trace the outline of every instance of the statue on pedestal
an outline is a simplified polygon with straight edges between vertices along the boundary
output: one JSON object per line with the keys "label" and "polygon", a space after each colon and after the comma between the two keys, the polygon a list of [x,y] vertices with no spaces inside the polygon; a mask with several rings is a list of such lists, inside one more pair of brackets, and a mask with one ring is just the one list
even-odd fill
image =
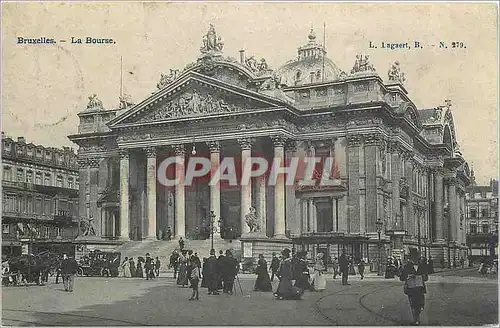
{"label": "statue on pedestal", "polygon": [[89,218],[84,221],[81,222],[81,229],[84,230],[83,235],[84,236],[96,236],[96,234],[93,222],[94,220],[92,216],[89,217]]}
{"label": "statue on pedestal", "polygon": [[256,211],[254,207],[250,207],[249,210],[250,212],[245,215],[245,221],[250,229],[250,233],[255,232],[259,232],[260,230],[260,224],[258,219],[256,215]]}

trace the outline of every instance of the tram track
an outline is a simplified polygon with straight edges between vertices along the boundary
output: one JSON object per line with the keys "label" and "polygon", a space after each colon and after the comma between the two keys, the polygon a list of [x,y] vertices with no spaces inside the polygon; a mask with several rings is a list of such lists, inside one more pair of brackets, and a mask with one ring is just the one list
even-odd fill
{"label": "tram track", "polygon": [[[132,326],[152,326],[147,324],[136,322],[124,320],[95,316],[75,314],[61,313],[28,310],[10,309],[2,308],[2,320],[8,320],[22,322],[39,325],[48,326],[60,326],[60,324],[48,324],[34,321],[32,322],[16,319],[5,317],[3,312],[24,313],[36,315],[49,315],[52,317],[65,317],[85,319],[98,320],[102,321],[120,323]],[[111,325],[108,322],[107,325]]]}

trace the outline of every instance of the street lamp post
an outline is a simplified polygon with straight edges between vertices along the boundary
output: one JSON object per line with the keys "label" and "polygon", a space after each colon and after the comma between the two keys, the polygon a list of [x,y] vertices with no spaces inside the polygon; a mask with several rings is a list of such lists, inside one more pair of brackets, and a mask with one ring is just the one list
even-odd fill
{"label": "street lamp post", "polygon": [[381,234],[383,223],[383,222],[379,217],[376,221],[376,227],[378,235],[378,270],[377,275],[380,276],[382,275],[381,254],[381,249],[380,251],[381,245]]}

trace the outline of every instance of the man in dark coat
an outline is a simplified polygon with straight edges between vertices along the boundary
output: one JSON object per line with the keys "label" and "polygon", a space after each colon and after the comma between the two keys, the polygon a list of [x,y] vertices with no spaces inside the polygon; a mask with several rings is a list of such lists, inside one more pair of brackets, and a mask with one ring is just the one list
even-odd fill
{"label": "man in dark coat", "polygon": [[151,258],[149,253],[146,253],[146,258],[144,266],[146,274],[146,279],[148,280],[154,278],[154,263],[152,258]]}
{"label": "man in dark coat", "polygon": [[349,285],[348,281],[349,261],[348,257],[346,255],[344,250],[343,249],[342,254],[339,259],[339,263],[340,271],[342,275],[342,285]]}
{"label": "man in dark coat", "polygon": [[210,256],[207,260],[205,264],[207,278],[208,286],[208,294],[216,295],[220,294],[218,292],[218,280],[219,276],[218,269],[218,261],[216,257],[215,256],[215,251],[213,248],[210,252]]}
{"label": "man in dark coat", "polygon": [[232,255],[231,250],[226,250],[226,255],[224,261],[224,265],[222,274],[223,278],[224,286],[223,292],[226,293],[232,294],[233,292],[234,280],[239,270],[239,266],[238,262]]}
{"label": "man in dark coat", "polygon": [[64,253],[63,258],[61,265],[61,270],[65,291],[72,292],[73,292],[74,278],[74,277],[78,270],[78,263],[72,258],[68,258],[66,254],[65,255]]}
{"label": "man in dark coat", "polygon": [[219,251],[218,263],[219,267],[218,272],[219,273],[217,289],[218,287],[219,291],[221,289],[223,289],[223,281],[224,281],[223,277],[223,273],[225,270],[225,258],[224,254],[222,250]]}
{"label": "man in dark coat", "polygon": [[274,276],[278,277],[278,270],[280,266],[280,262],[278,258],[276,257],[276,253],[273,252],[272,255],[272,259],[270,267],[271,272],[271,283],[274,279]]}
{"label": "man in dark coat", "polygon": [[169,268],[173,268],[174,270],[174,280],[177,276],[178,268],[178,261],[179,255],[177,251],[173,251],[170,257],[170,259]]}

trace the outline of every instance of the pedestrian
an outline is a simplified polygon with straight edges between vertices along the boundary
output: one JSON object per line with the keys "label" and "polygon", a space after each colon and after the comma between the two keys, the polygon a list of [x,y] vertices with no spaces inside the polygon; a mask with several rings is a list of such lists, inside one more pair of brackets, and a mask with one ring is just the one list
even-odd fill
{"label": "pedestrian", "polygon": [[200,278],[200,270],[198,264],[195,262],[190,262],[189,265],[191,266],[191,270],[190,281],[192,290],[192,295],[190,299],[188,300],[199,300],[199,295],[198,286]]}
{"label": "pedestrian", "polygon": [[364,259],[360,259],[362,260],[358,263],[358,270],[361,277],[361,280],[365,279],[364,278],[364,272],[366,263],[365,263]]}
{"label": "pedestrian", "polygon": [[271,273],[271,282],[275,281],[274,280],[274,276],[278,276],[278,271],[280,264],[280,260],[276,257],[276,253],[274,251],[272,254],[272,258],[270,267]]}
{"label": "pedestrian", "polygon": [[205,256],[203,259],[202,276],[202,278],[201,285],[199,285],[203,288],[207,288],[208,286],[208,276],[206,262],[207,262],[207,258]]}
{"label": "pedestrian", "polygon": [[239,270],[239,264],[237,260],[232,256],[232,252],[230,250],[226,250],[226,255],[224,261],[223,274],[222,272],[223,280],[224,284],[223,293],[233,294],[234,281],[237,274]]}
{"label": "pedestrian", "polygon": [[155,276],[158,277],[159,277],[160,269],[161,261],[160,263],[159,257],[156,257],[154,267]]}
{"label": "pedestrian", "polygon": [[342,250],[342,253],[339,259],[339,263],[340,271],[342,275],[342,285],[349,285],[348,281],[349,261],[346,254],[345,255],[345,250]]}
{"label": "pedestrian", "polygon": [[178,258],[179,272],[177,279],[177,284],[183,286],[181,287],[185,287],[188,283],[187,264],[188,260],[187,255],[187,251],[183,250]]}
{"label": "pedestrian", "polygon": [[61,271],[61,267],[62,261],[61,263],[57,269],[56,270],[56,276],[55,283],[58,284],[59,284],[59,279],[60,275],[62,277]]}
{"label": "pedestrian", "polygon": [[314,266],[314,272],[313,277],[312,290],[317,291],[324,291],[326,288],[326,280],[323,272],[325,271],[325,267],[323,261],[324,254],[320,252],[316,256],[316,260]]}
{"label": "pedestrian", "polygon": [[205,266],[206,264],[206,272],[208,283],[208,294],[211,295],[219,295],[218,290],[218,283],[219,277],[218,268],[219,268],[218,264],[218,260],[215,256],[215,250],[211,249],[210,253],[210,257],[207,260]]}
{"label": "pedestrian", "polygon": [[61,270],[65,291],[69,292],[73,292],[74,281],[74,277],[77,272],[78,268],[78,265],[76,261],[72,258],[68,258],[67,254],[63,254],[63,260],[61,264]]}
{"label": "pedestrian", "polygon": [[146,257],[144,265],[145,274],[146,276],[146,280],[150,280],[150,279],[154,278],[154,266],[153,259],[151,258],[149,253],[146,253]]}
{"label": "pedestrian", "polygon": [[127,277],[128,278],[132,277],[131,274],[130,267],[130,263],[128,257],[125,257],[125,259],[122,265],[123,267],[123,277]]}
{"label": "pedestrian", "polygon": [[278,272],[278,277],[280,281],[277,289],[274,295],[277,299],[281,300],[285,299],[289,300],[294,299],[300,299],[304,291],[303,289],[296,287],[292,286],[291,278],[292,272],[290,254],[290,250],[286,247],[282,252],[282,256],[283,260],[281,261],[280,266]]}
{"label": "pedestrian", "polygon": [[333,275],[333,279],[336,279],[336,276],[339,275],[340,275],[339,272],[338,260],[337,257],[334,257],[333,262],[332,260],[333,264],[333,269],[334,273]]}
{"label": "pedestrian", "polygon": [[171,255],[169,261],[169,268],[173,268],[174,270],[174,274],[173,279],[177,278],[178,266],[179,262],[178,264],[179,253],[175,250],[174,250]]}
{"label": "pedestrian", "polygon": [[217,286],[218,290],[224,290],[224,286],[223,285],[224,281],[223,277],[223,273],[225,270],[225,258],[224,254],[222,250],[219,251],[218,264],[219,267],[218,272],[219,275],[218,280],[218,284]]}
{"label": "pedestrian", "polygon": [[308,264],[306,258],[306,252],[304,251],[299,251],[297,254],[298,261],[297,262],[295,270],[295,281],[294,286],[300,288],[304,290],[308,290],[312,287],[311,286],[309,282],[310,277],[309,273]]}
{"label": "pedestrian", "polygon": [[259,254],[259,257],[256,269],[255,270],[256,275],[257,273],[257,278],[254,285],[254,291],[259,291],[268,292],[272,291],[272,287],[267,269],[267,263],[264,258],[263,254]]}
{"label": "pedestrian", "polygon": [[178,240],[180,251],[182,252],[184,250],[185,242],[181,236],[179,240],[179,242]]}
{"label": "pedestrian", "polygon": [[391,257],[388,257],[386,266],[385,279],[391,279],[395,277],[395,275],[396,267],[394,263],[395,261],[396,260]]}
{"label": "pedestrian", "polygon": [[356,273],[354,267],[354,261],[352,257],[350,255],[349,257],[349,275],[355,275]]}
{"label": "pedestrian", "polygon": [[130,267],[131,277],[136,277],[137,275],[136,270],[136,266],[132,257],[129,260]]}
{"label": "pedestrian", "polygon": [[138,257],[136,268],[136,277],[139,278],[144,278],[144,273],[143,269],[144,263],[144,258],[142,257]]}
{"label": "pedestrian", "polygon": [[418,325],[420,322],[420,312],[424,309],[426,288],[425,282],[428,278],[427,266],[423,262],[419,261],[419,254],[417,248],[411,248],[408,262],[401,271],[400,280],[404,282],[404,292],[408,297],[409,303],[413,318],[414,323]]}

